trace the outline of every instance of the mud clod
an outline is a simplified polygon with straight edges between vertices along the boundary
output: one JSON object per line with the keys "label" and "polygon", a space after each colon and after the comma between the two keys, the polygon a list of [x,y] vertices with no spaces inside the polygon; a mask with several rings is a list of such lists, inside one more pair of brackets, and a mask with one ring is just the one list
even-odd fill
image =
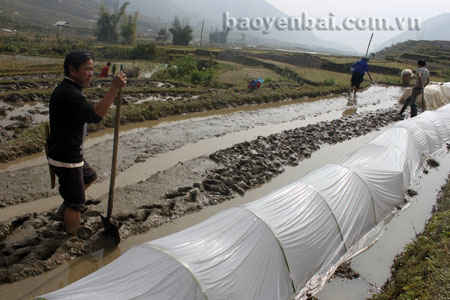
{"label": "mud clod", "polygon": [[418,193],[418,192],[412,189],[408,189],[407,191],[407,195],[411,197],[413,197],[419,194]]}
{"label": "mud clod", "polygon": [[431,168],[435,168],[440,166],[440,163],[436,160],[432,158],[428,158],[427,161],[428,166]]}
{"label": "mud clod", "polygon": [[352,269],[351,267],[351,263],[350,262],[346,262],[346,263],[341,264],[337,269],[333,275],[333,278],[338,277],[340,277],[348,279],[352,279],[359,278],[360,276],[360,274]]}

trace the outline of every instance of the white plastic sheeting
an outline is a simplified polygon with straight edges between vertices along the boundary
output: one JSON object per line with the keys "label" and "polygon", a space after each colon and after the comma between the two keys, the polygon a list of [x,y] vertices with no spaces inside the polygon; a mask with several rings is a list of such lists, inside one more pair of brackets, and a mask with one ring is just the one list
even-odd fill
{"label": "white plastic sheeting", "polygon": [[[440,85],[433,84],[429,84],[431,85],[427,85],[424,89],[424,92],[425,106],[427,110],[434,110],[440,107],[445,104],[446,100],[446,99],[445,95],[444,95]],[[418,106],[421,101],[421,99],[418,99]],[[420,98],[422,97],[417,97]]]}
{"label": "white plastic sheeting", "polygon": [[[241,208],[234,208],[224,211],[206,220],[202,223],[167,237],[150,242],[145,245],[159,249],[183,263],[197,279],[209,299],[261,299],[267,297],[267,299],[287,299],[293,291],[288,270],[279,244],[266,224],[250,212]],[[178,284],[173,281],[174,287]]]}
{"label": "white plastic sheeting", "polygon": [[[408,119],[401,121],[394,124],[394,127],[403,128],[407,130],[411,135],[416,145],[419,149],[420,153],[424,156],[428,156],[429,155],[433,152],[429,144],[429,138],[428,138],[426,133],[423,128],[418,125],[413,119]],[[435,144],[439,143],[439,141],[436,141]],[[433,143],[432,139],[431,142]]]}
{"label": "white plastic sheeting", "polygon": [[[425,87],[424,91],[424,95],[419,95],[417,99],[417,103],[418,107],[422,107],[422,100],[425,99],[425,106],[427,110],[434,110],[442,106],[450,100],[449,96],[447,96],[450,91],[447,85],[431,84]],[[412,88],[405,91],[402,95],[398,101],[399,103],[404,104],[406,99],[412,94]]]}
{"label": "white plastic sheeting", "polygon": [[450,82],[448,82],[446,83],[440,84],[441,89],[443,96],[444,94],[445,99],[447,102],[450,101]]}
{"label": "white plastic sheeting", "polygon": [[205,299],[203,291],[199,287],[189,270],[179,263],[162,252],[142,245],[130,249],[113,262],[95,272],[76,282],[69,285],[62,289],[48,295],[42,296],[45,299],[68,299],[75,300],[98,299],[186,299],[201,300]]}
{"label": "white plastic sheeting", "polygon": [[348,167],[361,176],[371,192],[373,199],[373,203],[376,219],[379,223],[396,205],[402,204],[404,197],[404,192],[409,184],[409,170],[406,160],[406,155],[396,148],[369,144],[357,150],[343,162],[343,166]]}
{"label": "white plastic sheeting", "polygon": [[312,171],[297,181],[249,204],[225,210],[197,225],[177,233],[133,248],[105,267],[74,283],[41,297],[45,299],[268,299],[290,299],[297,296],[299,292],[313,276],[324,274],[338,262],[366,233],[392,213],[395,207],[403,203],[404,194],[412,179],[418,174],[424,157],[441,148],[449,139],[450,107],[446,106],[434,112],[427,112],[415,118],[399,122],[368,144],[358,149],[338,165],[328,165]]}
{"label": "white plastic sheeting", "polygon": [[[450,105],[447,105],[440,108],[433,112],[438,116],[438,118],[442,120],[446,126],[450,133]],[[449,84],[449,88],[450,90],[450,86]]]}
{"label": "white plastic sheeting", "polygon": [[417,145],[412,134],[408,130],[404,128],[399,127],[397,128],[391,128],[387,134],[383,134],[371,141],[370,144],[396,148],[406,155],[409,168],[409,172],[412,177],[416,176],[422,164],[422,158],[420,149]]}

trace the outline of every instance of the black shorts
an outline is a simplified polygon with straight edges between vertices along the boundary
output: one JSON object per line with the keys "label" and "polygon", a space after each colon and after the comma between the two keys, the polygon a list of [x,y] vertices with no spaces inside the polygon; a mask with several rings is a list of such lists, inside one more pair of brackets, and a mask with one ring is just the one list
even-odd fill
{"label": "black shorts", "polygon": [[84,209],[85,197],[85,185],[89,184],[97,179],[97,174],[90,166],[85,160],[84,162],[84,166],[76,168],[55,167],[55,173],[58,177],[59,187],[59,192],[64,200],[64,204],[67,206],[80,211]]}
{"label": "black shorts", "polygon": [[360,73],[356,72],[353,72],[351,79],[351,85],[357,87],[355,88],[359,88],[363,80],[364,75]]}

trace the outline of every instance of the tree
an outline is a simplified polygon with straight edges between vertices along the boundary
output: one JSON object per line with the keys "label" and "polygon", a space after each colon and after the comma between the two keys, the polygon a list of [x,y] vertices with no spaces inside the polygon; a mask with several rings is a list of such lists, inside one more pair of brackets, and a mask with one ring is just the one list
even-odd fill
{"label": "tree", "polygon": [[119,2],[115,2],[118,4],[115,8],[113,13],[110,13],[108,8],[103,5],[100,6],[99,17],[97,24],[96,36],[98,41],[110,43],[117,43],[118,39],[118,32],[117,27],[121,19],[125,13],[126,8],[129,4],[129,2],[123,3],[119,10],[118,5]]}
{"label": "tree", "polygon": [[220,44],[226,44],[227,42],[227,38],[229,31],[230,30],[227,30],[219,32],[217,28],[216,27],[216,31],[209,34],[209,38],[210,42]]}
{"label": "tree", "polygon": [[121,29],[121,33],[124,43],[128,45],[135,45],[136,43],[136,29],[138,16],[138,12],[136,10],[134,17],[132,15],[128,15],[126,20],[122,25]]}
{"label": "tree", "polygon": [[138,44],[134,49],[133,54],[133,58],[136,59],[144,59],[149,60],[154,58],[156,54],[156,45],[153,43],[147,43],[143,44]]}
{"label": "tree", "polygon": [[172,24],[173,27],[169,29],[169,30],[172,35],[172,41],[173,45],[183,45],[185,46],[189,44],[189,43],[193,38],[192,32],[193,32],[192,28],[188,25],[182,26],[178,17],[176,16]]}
{"label": "tree", "polygon": [[169,37],[169,35],[166,28],[161,28],[156,38],[156,41],[166,41]]}

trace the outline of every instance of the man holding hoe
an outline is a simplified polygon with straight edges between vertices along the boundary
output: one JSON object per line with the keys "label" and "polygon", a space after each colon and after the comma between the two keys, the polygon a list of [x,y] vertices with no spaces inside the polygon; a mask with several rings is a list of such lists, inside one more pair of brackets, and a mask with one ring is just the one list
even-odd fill
{"label": "man holding hoe", "polygon": [[64,72],[65,76],[62,82],[56,87],[51,96],[50,103],[50,134],[47,141],[48,153],[48,162],[54,169],[59,181],[59,191],[64,201],[58,212],[64,219],[65,228],[67,233],[77,236],[81,212],[84,208],[85,198],[85,190],[96,180],[97,176],[95,172],[83,158],[83,144],[86,134],[87,123],[99,123],[107,112],[119,92],[126,83],[127,77],[123,72],[119,72],[114,78],[105,96],[95,105],[89,103],[83,93],[81,89],[89,84],[93,76],[94,64],[92,55],[88,52],[76,50],[66,56],[64,63]]}

